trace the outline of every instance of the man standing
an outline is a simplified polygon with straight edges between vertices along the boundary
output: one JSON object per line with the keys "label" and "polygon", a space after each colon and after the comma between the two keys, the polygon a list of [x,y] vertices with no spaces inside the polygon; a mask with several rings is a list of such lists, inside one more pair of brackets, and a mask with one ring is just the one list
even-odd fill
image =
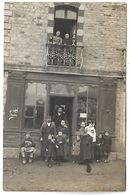
{"label": "man standing", "polygon": [[67,121],[66,115],[63,111],[63,108],[60,106],[59,106],[56,112],[53,117],[53,121],[55,122],[56,128],[60,127],[61,126],[61,122],[63,119],[66,123]]}
{"label": "man standing", "polygon": [[48,117],[46,121],[44,122],[43,123],[40,129],[41,131],[41,136],[40,140],[42,143],[41,155],[44,160],[46,156],[46,147],[48,136],[49,135],[56,136],[57,132],[56,133],[56,128],[54,122],[51,121],[51,117]]}

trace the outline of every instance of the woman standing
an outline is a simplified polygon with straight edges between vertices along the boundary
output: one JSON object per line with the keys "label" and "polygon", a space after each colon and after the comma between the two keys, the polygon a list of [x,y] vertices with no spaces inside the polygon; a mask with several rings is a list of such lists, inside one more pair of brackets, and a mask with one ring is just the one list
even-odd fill
{"label": "woman standing", "polygon": [[86,163],[86,170],[87,172],[91,172],[92,168],[91,168],[90,164],[94,158],[94,146],[96,139],[96,132],[95,130],[94,132],[95,128],[89,124],[89,126],[87,126],[84,130],[84,135],[81,136],[80,149],[80,162]]}

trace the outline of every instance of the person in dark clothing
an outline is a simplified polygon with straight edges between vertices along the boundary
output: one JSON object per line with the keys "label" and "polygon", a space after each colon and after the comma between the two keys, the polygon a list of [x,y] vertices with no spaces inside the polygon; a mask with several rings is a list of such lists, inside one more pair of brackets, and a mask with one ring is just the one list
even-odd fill
{"label": "person in dark clothing", "polygon": [[58,165],[60,165],[60,162],[63,161],[64,155],[64,148],[65,140],[61,131],[59,131],[57,136],[56,137],[56,160]]}
{"label": "person in dark clothing", "polygon": [[58,107],[57,112],[54,114],[53,119],[54,123],[55,121],[56,128],[60,127],[61,123],[61,122],[63,119],[66,123],[67,121],[66,115],[63,111],[63,108],[62,107]]}
{"label": "person in dark clothing", "polygon": [[103,135],[100,133],[97,137],[95,147],[95,158],[96,162],[101,162],[103,159],[103,150],[104,142]]}
{"label": "person in dark clothing", "polygon": [[65,142],[64,145],[64,158],[67,158],[68,157],[69,149],[69,131],[68,127],[65,122],[65,120],[63,120],[62,119],[61,124],[57,129],[58,133],[59,131],[62,132],[62,136],[63,136]]}
{"label": "person in dark clothing", "polygon": [[109,162],[108,159],[109,155],[111,151],[112,140],[110,135],[108,131],[107,130],[104,134],[103,138],[104,140],[104,145],[103,149],[104,153],[104,162]]}
{"label": "person in dark clothing", "polygon": [[46,155],[47,165],[50,169],[52,167],[52,163],[55,159],[56,157],[55,142],[55,138],[50,134],[49,134],[47,139],[46,142],[45,151],[46,149]]}
{"label": "person in dark clothing", "polygon": [[41,155],[44,160],[45,158],[45,148],[47,139],[49,134],[53,136],[56,136],[57,133],[56,128],[54,122],[51,121],[51,117],[48,117],[46,121],[46,122],[43,123],[40,129],[41,129],[41,136],[40,141],[42,142]]}
{"label": "person in dark clothing", "polygon": [[34,157],[34,153],[36,152],[35,145],[35,144],[32,139],[30,135],[30,133],[27,133],[25,136],[25,138],[22,144],[21,145],[20,151],[22,158],[22,163],[25,164],[27,163],[27,159],[30,164],[32,162]]}
{"label": "person in dark clothing", "polygon": [[70,36],[68,32],[67,34],[66,32],[65,37],[63,41],[63,44],[66,45],[72,45],[72,39],[70,39]]}
{"label": "person in dark clothing", "polygon": [[93,138],[90,132],[91,131],[86,131],[86,130],[85,128],[85,132],[83,136],[81,136],[80,149],[80,162],[84,162],[86,165],[86,172],[90,173],[92,169],[90,165],[90,164],[94,158],[94,145]]}

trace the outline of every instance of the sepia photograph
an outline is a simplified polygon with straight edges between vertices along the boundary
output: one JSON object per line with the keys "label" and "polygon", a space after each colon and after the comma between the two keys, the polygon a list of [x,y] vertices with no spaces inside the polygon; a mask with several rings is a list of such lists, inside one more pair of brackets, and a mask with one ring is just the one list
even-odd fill
{"label": "sepia photograph", "polygon": [[122,192],[126,190],[126,72],[127,36],[127,2],[82,2],[78,1],[72,2],[61,1],[55,2],[51,1],[49,2],[5,1],[4,6],[4,54],[3,109],[3,191],[38,192]]}

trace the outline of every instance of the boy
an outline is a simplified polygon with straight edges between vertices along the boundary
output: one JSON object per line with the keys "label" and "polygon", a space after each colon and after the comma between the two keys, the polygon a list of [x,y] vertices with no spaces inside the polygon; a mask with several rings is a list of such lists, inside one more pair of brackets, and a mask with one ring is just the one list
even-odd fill
{"label": "boy", "polygon": [[104,161],[105,163],[109,162],[108,159],[109,155],[111,151],[111,147],[112,141],[111,137],[108,131],[107,130],[104,134],[104,138],[103,136],[104,142],[104,149],[103,147],[104,153]]}
{"label": "boy", "polygon": [[55,148],[55,140],[54,136],[53,136],[50,134],[49,134],[47,139],[46,142],[46,148],[45,146],[47,161],[47,165],[50,169],[52,166],[52,162],[55,158],[56,154],[55,151],[56,153]]}
{"label": "boy", "polygon": [[[27,158],[28,160],[28,161],[30,164],[33,160],[35,151],[36,151],[35,146],[35,144],[32,139],[30,135],[30,133],[27,133],[25,136],[24,142],[22,143],[20,151],[21,153],[22,159],[22,163],[25,164],[27,163]],[[28,159],[27,156],[28,157],[30,158]]]}

